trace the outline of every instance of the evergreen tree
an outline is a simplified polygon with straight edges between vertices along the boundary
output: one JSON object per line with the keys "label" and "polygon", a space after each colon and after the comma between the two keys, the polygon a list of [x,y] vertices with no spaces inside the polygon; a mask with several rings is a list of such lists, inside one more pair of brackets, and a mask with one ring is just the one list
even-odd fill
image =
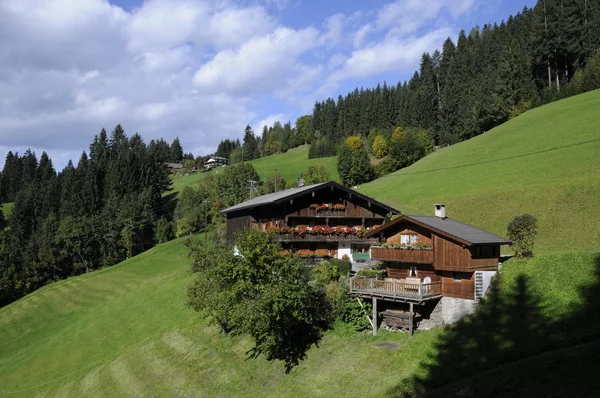
{"label": "evergreen tree", "polygon": [[179,163],[183,161],[184,155],[183,149],[181,145],[178,137],[176,137],[173,141],[170,147],[170,161],[174,163]]}
{"label": "evergreen tree", "polygon": [[242,161],[251,160],[260,157],[259,149],[257,139],[251,127],[248,124],[245,129],[243,140],[242,153],[243,153],[242,157]]}
{"label": "evergreen tree", "polygon": [[[504,47],[498,67],[498,77],[496,91],[500,105],[503,109],[504,120],[516,107],[525,102],[532,100],[534,88],[531,79],[529,60],[523,50],[518,43],[514,42]],[[503,122],[501,118],[498,122]]]}
{"label": "evergreen tree", "polygon": [[352,186],[371,181],[375,176],[374,170],[370,162],[368,153],[360,137],[353,136],[347,138],[341,146],[338,156],[338,172],[343,184],[348,186]]}

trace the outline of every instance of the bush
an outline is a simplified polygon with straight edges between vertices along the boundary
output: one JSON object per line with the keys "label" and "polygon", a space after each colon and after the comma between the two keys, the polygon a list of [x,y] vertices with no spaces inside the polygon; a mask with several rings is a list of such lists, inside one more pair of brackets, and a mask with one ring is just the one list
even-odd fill
{"label": "bush", "polygon": [[386,271],[384,270],[359,270],[357,274],[358,277],[375,278],[373,279],[383,280],[385,276]]}
{"label": "bush", "polygon": [[310,165],[301,175],[304,180],[304,184],[309,185],[324,182],[331,180],[330,174],[326,167],[322,165],[318,166]]}
{"label": "bush", "polygon": [[201,231],[205,226],[205,207],[206,205],[203,201],[207,195],[199,189],[195,189],[191,187],[185,187],[180,194],[177,205],[175,209],[176,235],[179,237],[192,234]]}
{"label": "bush", "polygon": [[533,216],[529,214],[522,214],[514,217],[508,226],[508,236],[513,242],[512,246],[514,250],[516,258],[529,258],[533,257],[533,251],[534,241],[537,234],[537,219]]}
{"label": "bush", "polygon": [[324,287],[326,297],[331,307],[333,315],[338,320],[351,326],[354,330],[359,331],[366,330],[371,327],[368,317],[372,310],[371,305],[360,299],[363,306],[358,302],[356,298],[349,295],[349,290],[346,278],[342,277],[340,281],[330,283]]}
{"label": "bush", "polygon": [[339,273],[341,277],[344,277],[348,275],[348,274],[352,269],[352,263],[348,260],[350,259],[341,259],[333,258],[328,261],[332,264],[336,266]]}
{"label": "bush", "polygon": [[330,283],[339,281],[343,277],[347,276],[351,270],[352,266],[351,262],[338,259],[330,259],[321,262],[312,269],[312,278],[315,283],[321,286],[325,286]]}
{"label": "bush", "polygon": [[389,174],[399,169],[399,162],[392,158],[388,157],[379,163],[374,166],[375,174],[376,172],[377,177],[381,177],[385,175]]}
{"label": "bush", "polygon": [[154,230],[154,234],[155,242],[158,244],[167,242],[175,238],[174,227],[173,229],[173,224],[163,217],[156,221]]}
{"label": "bush", "polygon": [[384,157],[388,154],[389,147],[387,141],[383,136],[380,135],[376,137],[372,146],[372,151],[376,158],[380,159]]}
{"label": "bush", "polygon": [[334,281],[338,281],[340,277],[337,267],[329,261],[323,261],[318,264],[312,269],[312,278],[315,283],[321,286],[325,286],[330,283]]}

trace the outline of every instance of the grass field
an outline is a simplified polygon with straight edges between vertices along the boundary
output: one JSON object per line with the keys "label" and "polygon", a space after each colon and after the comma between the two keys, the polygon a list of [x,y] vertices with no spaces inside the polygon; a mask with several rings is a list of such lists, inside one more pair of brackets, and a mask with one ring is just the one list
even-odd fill
{"label": "grass field", "polygon": [[[384,396],[404,385],[403,381],[420,372],[419,364],[426,359],[435,361],[438,341],[446,333],[443,329],[418,333],[410,340],[404,334],[381,331],[377,338],[341,328],[328,332],[318,348],[311,349],[307,359],[286,376],[282,363],[270,363],[263,359],[247,360],[245,353],[251,346],[249,339],[223,336],[202,317],[185,306],[185,291],[191,280],[186,248],[180,240],[164,244],[116,266],[49,285],[0,310],[0,395],[60,397],[99,396],[113,397],[138,396],[290,396],[328,397],[333,396]],[[510,262],[505,268],[502,288],[509,296],[519,275],[528,274],[533,282],[530,288],[541,299],[547,314],[558,318],[582,303],[581,288],[594,280],[594,255],[546,255],[530,261]],[[399,349],[377,348],[376,344],[384,341],[397,344]]]}
{"label": "grass field", "polygon": [[[307,145],[292,149],[285,153],[272,155],[267,157],[257,159],[247,162],[254,166],[262,180],[275,176],[276,172],[287,181],[294,181],[311,165],[319,166],[324,165],[329,172],[332,180],[339,181],[339,175],[337,171],[337,166],[336,157],[321,158],[315,159],[308,159],[308,155],[309,148]],[[174,191],[179,192],[185,186],[193,186],[200,183],[208,174],[208,173],[197,173],[173,178],[173,187]],[[221,170],[217,168],[210,173],[217,173]]]}
{"label": "grass field", "polygon": [[[299,396],[366,395],[381,394],[401,377],[406,377],[413,370],[434,336],[430,334],[421,334],[409,342],[404,334],[382,333],[376,339],[342,330],[329,332],[318,349],[311,350],[308,359],[287,376],[282,363],[270,363],[263,359],[247,360],[245,353],[251,346],[249,339],[223,336],[213,327],[208,326],[203,318],[186,307],[185,291],[191,280],[186,248],[179,240],[162,245],[116,266],[49,285],[0,310],[0,396],[107,396]],[[401,348],[397,351],[372,347],[380,341],[395,341]],[[355,377],[357,369],[362,369],[360,378]]]}
{"label": "grass field", "polygon": [[433,214],[433,203],[445,203],[447,215],[501,235],[506,235],[506,227],[514,215],[527,212],[537,216],[539,224],[539,235],[536,246],[537,252],[595,250],[600,240],[600,136],[600,91],[595,91],[534,109],[480,136],[438,151],[407,168],[362,186],[360,191],[396,207],[407,214]]}

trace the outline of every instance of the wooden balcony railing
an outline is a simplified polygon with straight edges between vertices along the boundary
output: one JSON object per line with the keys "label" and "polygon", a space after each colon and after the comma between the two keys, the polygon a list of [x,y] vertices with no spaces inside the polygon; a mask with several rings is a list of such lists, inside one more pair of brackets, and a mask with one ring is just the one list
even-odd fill
{"label": "wooden balcony railing", "polygon": [[290,242],[296,241],[297,242],[329,242],[352,241],[368,242],[372,243],[375,242],[375,239],[369,239],[361,237],[354,235],[334,235],[312,234],[307,234],[300,236],[293,234],[275,234],[273,238],[279,241]]}
{"label": "wooden balcony railing", "polygon": [[394,281],[383,281],[370,278],[364,278],[356,277],[350,279],[350,292],[364,295],[417,300],[425,300],[440,297],[442,293],[442,282],[421,283],[419,284]]}
{"label": "wooden balcony railing", "polygon": [[376,247],[371,247],[371,257],[373,260],[384,261],[400,262],[418,264],[434,264],[434,259],[433,250],[427,249],[415,249],[409,250],[395,249]]}

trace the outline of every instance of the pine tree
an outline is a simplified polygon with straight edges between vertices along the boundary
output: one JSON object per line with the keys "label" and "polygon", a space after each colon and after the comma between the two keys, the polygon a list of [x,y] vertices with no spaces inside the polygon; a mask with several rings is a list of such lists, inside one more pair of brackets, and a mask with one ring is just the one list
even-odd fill
{"label": "pine tree", "polygon": [[170,147],[170,161],[173,163],[178,163],[182,162],[184,155],[183,149],[181,145],[178,137],[176,137],[173,141]]}
{"label": "pine tree", "polygon": [[251,127],[248,124],[245,129],[243,140],[242,153],[243,153],[242,160],[243,161],[251,160],[260,157],[259,149],[257,139]]}

